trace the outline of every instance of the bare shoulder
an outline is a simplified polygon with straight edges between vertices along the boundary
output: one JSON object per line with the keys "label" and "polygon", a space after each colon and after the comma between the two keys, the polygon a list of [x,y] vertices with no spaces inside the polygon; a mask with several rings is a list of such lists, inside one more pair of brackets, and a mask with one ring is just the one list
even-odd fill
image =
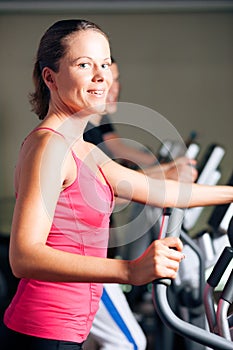
{"label": "bare shoulder", "polygon": [[110,159],[100,148],[93,144],[88,142],[85,143],[89,146],[88,147],[90,152],[92,156],[95,160],[98,165],[101,166],[107,162],[111,161],[111,157]]}
{"label": "bare shoulder", "polygon": [[37,130],[33,130],[25,139],[22,145],[21,152],[24,158],[28,158],[32,157],[34,159],[43,155],[52,155],[56,157],[68,151],[68,146],[63,136],[60,134],[50,130],[44,129],[39,129]]}
{"label": "bare shoulder", "polygon": [[52,175],[52,169],[56,169],[61,171],[68,159],[72,160],[71,153],[65,139],[62,135],[44,129],[42,130],[36,130],[30,133],[25,139],[20,150],[18,160],[16,171],[20,172],[20,174],[23,169],[23,173],[30,177],[31,176],[35,177],[43,171]]}

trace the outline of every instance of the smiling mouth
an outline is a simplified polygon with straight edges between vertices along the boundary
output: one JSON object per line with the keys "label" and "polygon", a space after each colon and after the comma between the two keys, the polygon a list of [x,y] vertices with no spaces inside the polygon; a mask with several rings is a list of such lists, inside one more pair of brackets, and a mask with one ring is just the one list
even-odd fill
{"label": "smiling mouth", "polygon": [[89,90],[88,92],[89,94],[102,97],[104,95],[104,91],[102,90]]}

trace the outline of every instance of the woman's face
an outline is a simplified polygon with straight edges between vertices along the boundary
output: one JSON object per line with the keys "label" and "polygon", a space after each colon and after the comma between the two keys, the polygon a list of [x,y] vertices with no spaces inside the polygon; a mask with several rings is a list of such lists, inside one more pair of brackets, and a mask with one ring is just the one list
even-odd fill
{"label": "woman's face", "polygon": [[81,31],[71,36],[67,42],[68,46],[66,55],[61,59],[58,73],[54,73],[55,87],[54,94],[52,91],[51,98],[54,96],[53,102],[58,108],[70,113],[75,113],[84,110],[89,110],[90,113],[101,113],[105,108],[105,104],[108,91],[112,83],[112,74],[110,68],[111,63],[109,42],[102,34],[93,30]]}

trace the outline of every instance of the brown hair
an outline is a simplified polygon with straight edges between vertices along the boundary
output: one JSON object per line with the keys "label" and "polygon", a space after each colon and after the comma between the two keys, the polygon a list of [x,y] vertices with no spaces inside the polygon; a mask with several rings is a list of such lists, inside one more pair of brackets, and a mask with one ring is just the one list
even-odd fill
{"label": "brown hair", "polygon": [[108,39],[107,35],[103,32],[99,26],[92,22],[81,19],[68,19],[66,20],[61,20],[56,22],[50,27],[47,30],[41,38],[38,49],[33,71],[33,80],[35,88],[34,92],[29,94],[29,100],[32,107],[32,111],[36,113],[40,119],[44,119],[48,112],[50,97],[50,92],[42,77],[42,71],[44,67],[48,67],[55,72],[58,72],[60,59],[65,55],[67,47],[65,41],[72,33],[91,29],[99,32],[105,36]]}

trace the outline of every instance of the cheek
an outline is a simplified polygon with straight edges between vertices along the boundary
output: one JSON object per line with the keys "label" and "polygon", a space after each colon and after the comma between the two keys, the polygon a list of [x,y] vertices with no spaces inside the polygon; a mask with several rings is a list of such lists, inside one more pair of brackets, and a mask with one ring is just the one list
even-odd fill
{"label": "cheek", "polygon": [[58,90],[61,92],[59,93],[65,94],[69,93],[73,86],[72,78],[67,74],[59,74],[56,81]]}
{"label": "cheek", "polygon": [[84,84],[82,81],[70,78],[66,79],[66,81],[64,81],[64,85],[62,87],[63,92],[65,95],[69,95],[72,98],[80,97],[82,94],[82,92]]}

